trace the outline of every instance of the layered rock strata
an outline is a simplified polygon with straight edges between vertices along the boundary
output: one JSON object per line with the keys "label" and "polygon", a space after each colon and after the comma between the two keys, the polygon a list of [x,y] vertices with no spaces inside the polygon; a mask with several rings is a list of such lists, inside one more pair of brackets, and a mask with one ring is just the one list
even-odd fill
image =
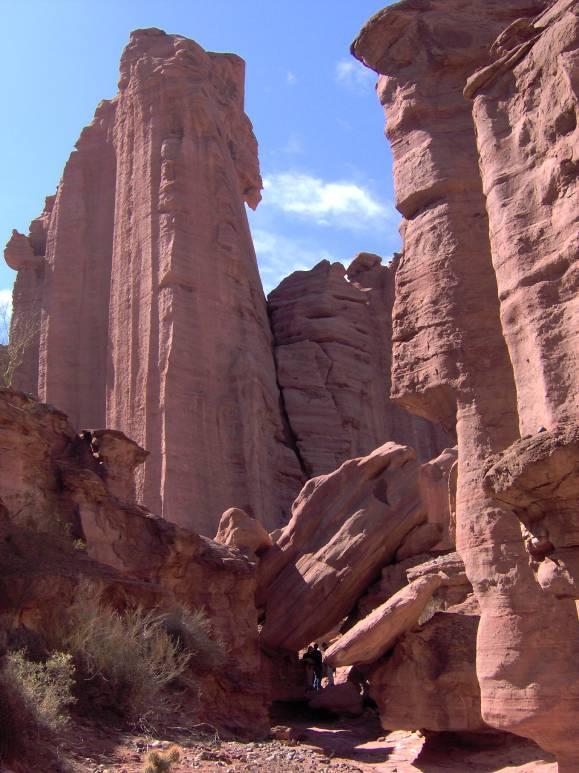
{"label": "layered rock strata", "polygon": [[432,458],[449,444],[444,432],[427,421],[412,416],[389,400],[390,386],[391,320],[396,264],[382,265],[379,256],[361,252],[346,270],[341,264],[323,261],[309,271],[297,271],[287,278],[267,297],[274,340],[278,379],[287,416],[306,473],[310,477],[329,473],[347,459],[366,454],[388,440],[413,446],[422,461]]}
{"label": "layered rock strata", "polygon": [[27,236],[15,234],[6,249],[6,260],[19,272],[15,290],[13,336],[28,320],[36,334],[13,383],[66,411],[75,427],[106,427],[126,432],[151,453],[146,463],[137,473],[137,500],[169,519],[213,536],[223,510],[233,505],[246,509],[270,529],[282,524],[304,478],[286,435],[280,408],[267,314],[244,205],[258,206],[261,186],[255,137],[243,108],[244,62],[236,55],[208,53],[191,40],[152,29],[135,31],[122,57],[118,97],[100,104],[91,125],[84,130],[66,166],[58,191]]}
{"label": "layered rock strata", "polygon": [[[536,422],[577,421],[577,388],[575,370],[571,257],[576,261],[570,182],[576,171],[568,162],[574,122],[570,105],[575,103],[577,5],[564,2],[548,4],[533,0],[475,3],[458,0],[406,0],[380,12],[365,26],[352,47],[355,55],[380,74],[378,90],[387,115],[387,134],[392,144],[397,205],[403,215],[404,250],[397,273],[393,328],[393,394],[406,408],[456,429],[458,442],[456,513],[457,545],[482,610],[477,641],[477,672],[481,690],[483,719],[491,725],[531,737],[558,755],[562,770],[576,769],[579,751],[573,729],[579,712],[577,615],[572,598],[553,602],[536,581],[516,514],[499,502],[484,484],[484,474],[491,461],[519,438],[519,426],[537,431]],[[481,69],[466,90],[474,99],[482,178],[471,106],[462,93],[468,78]],[[558,121],[558,128],[543,136],[543,122]],[[528,170],[539,161],[541,171],[531,176]]]}
{"label": "layered rock strata", "polygon": [[177,605],[205,611],[216,636],[223,640],[229,654],[228,666],[222,673],[199,675],[200,704],[195,715],[233,733],[255,736],[267,732],[267,692],[258,677],[261,667],[254,599],[256,583],[255,565],[233,550],[173,524],[134,504],[124,485],[136,463],[143,463],[143,450],[119,432],[82,433],[78,436],[64,414],[16,391],[0,389],[0,438],[3,451],[0,472],[0,651],[15,632],[45,634],[55,616],[66,611],[82,581],[105,593],[108,600],[167,610]]}

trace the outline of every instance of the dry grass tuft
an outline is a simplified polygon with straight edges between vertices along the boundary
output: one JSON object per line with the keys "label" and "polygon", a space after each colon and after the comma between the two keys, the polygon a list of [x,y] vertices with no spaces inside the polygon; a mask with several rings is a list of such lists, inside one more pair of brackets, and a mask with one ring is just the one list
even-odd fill
{"label": "dry grass tuft", "polygon": [[224,643],[214,635],[211,625],[204,611],[200,610],[191,611],[180,605],[172,609],[164,615],[164,628],[181,649],[189,652],[191,656],[190,667],[195,671],[201,673],[213,672],[223,668],[227,659],[227,653]]}
{"label": "dry grass tuft", "polygon": [[177,747],[173,746],[163,753],[156,751],[152,751],[148,754],[144,773],[160,773],[163,771],[170,771],[173,764],[178,762],[180,758],[180,753]]}
{"label": "dry grass tuft", "polygon": [[34,738],[36,749],[39,736],[53,733],[63,728],[69,721],[68,709],[75,701],[72,692],[74,681],[74,668],[71,656],[61,652],[53,653],[45,662],[37,662],[28,659],[24,651],[13,651],[5,656],[0,674],[0,760],[11,761],[27,757],[31,751],[30,739]]}
{"label": "dry grass tuft", "polygon": [[165,708],[164,689],[186,670],[191,656],[188,652],[182,651],[164,628],[165,618],[163,614],[145,611],[141,608],[130,609],[121,613],[105,605],[98,599],[81,592],[68,612],[68,618],[58,632],[59,646],[72,654],[79,673],[101,697],[100,703],[114,711],[132,723],[147,725]]}

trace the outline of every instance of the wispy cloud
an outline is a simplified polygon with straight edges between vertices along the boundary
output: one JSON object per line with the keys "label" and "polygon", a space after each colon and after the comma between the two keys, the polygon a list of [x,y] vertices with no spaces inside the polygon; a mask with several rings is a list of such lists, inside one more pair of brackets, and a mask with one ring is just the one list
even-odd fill
{"label": "wispy cloud", "polygon": [[354,91],[366,93],[374,87],[377,77],[375,73],[356,60],[350,60],[344,59],[337,62],[335,74],[336,81],[340,84]]}
{"label": "wispy cloud", "polygon": [[288,71],[287,74],[286,79],[288,86],[292,86],[296,85],[298,80],[296,75],[292,71]]}
{"label": "wispy cloud", "polygon": [[253,239],[265,292],[269,293],[282,279],[294,271],[301,270],[308,270],[325,258],[330,259],[330,252],[304,238],[293,238],[266,229],[254,227],[252,231]]}
{"label": "wispy cloud", "polygon": [[288,139],[287,143],[282,149],[283,153],[290,155],[298,155],[303,153],[303,143],[301,137],[295,134],[291,134]]}
{"label": "wispy cloud", "polygon": [[284,212],[318,224],[353,230],[359,230],[373,223],[386,219],[391,220],[393,213],[393,209],[379,200],[366,188],[356,182],[350,181],[327,181],[304,173],[294,172],[284,172],[265,176],[263,205],[274,207]]}

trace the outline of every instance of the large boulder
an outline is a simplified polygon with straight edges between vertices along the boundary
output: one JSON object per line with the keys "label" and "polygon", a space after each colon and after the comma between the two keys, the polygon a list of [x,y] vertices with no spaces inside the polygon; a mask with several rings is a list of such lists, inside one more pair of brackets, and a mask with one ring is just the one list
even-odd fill
{"label": "large boulder", "polygon": [[369,584],[375,579],[383,566],[391,561],[405,536],[417,525],[426,520],[426,511],[420,497],[417,483],[419,467],[412,449],[387,442],[366,457],[349,460],[334,472],[308,481],[293,506],[291,520],[259,564],[258,604],[264,608],[264,622],[261,636],[265,646],[296,650],[328,631],[347,615]]}
{"label": "large boulder", "polygon": [[242,552],[252,556],[258,556],[267,550],[272,544],[271,536],[258,521],[239,508],[229,508],[222,515],[215,538],[215,542],[237,548]]}
{"label": "large boulder", "polygon": [[332,666],[360,665],[371,664],[391,649],[398,638],[417,623],[426,606],[442,582],[442,578],[436,574],[412,582],[346,632],[343,636],[326,651],[325,660]]}

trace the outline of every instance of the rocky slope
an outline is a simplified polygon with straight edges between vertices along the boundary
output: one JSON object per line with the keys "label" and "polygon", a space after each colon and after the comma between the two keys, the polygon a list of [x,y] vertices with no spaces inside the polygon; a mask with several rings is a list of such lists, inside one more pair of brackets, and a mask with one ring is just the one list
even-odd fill
{"label": "rocky slope", "polygon": [[146,607],[169,610],[176,604],[205,611],[215,632],[227,645],[230,661],[221,673],[204,675],[197,684],[202,700],[190,700],[190,722],[206,720],[229,732],[254,736],[267,733],[267,687],[258,681],[260,666],[255,598],[256,566],[237,552],[168,522],[135,505],[131,498],[132,469],[146,457],[141,448],[119,432],[83,433],[78,436],[64,414],[13,390],[0,389],[0,442],[2,449],[0,480],[0,657],[14,641],[46,636],[55,617],[67,610],[83,582],[106,596],[115,605],[140,604]]}

